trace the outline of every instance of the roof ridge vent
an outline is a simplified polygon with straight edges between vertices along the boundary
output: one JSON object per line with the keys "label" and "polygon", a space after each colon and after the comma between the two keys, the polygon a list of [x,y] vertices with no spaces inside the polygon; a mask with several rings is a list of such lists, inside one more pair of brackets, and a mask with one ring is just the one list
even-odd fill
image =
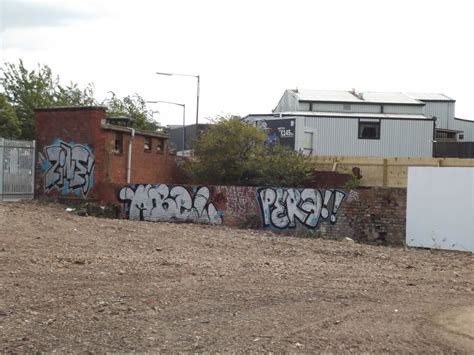
{"label": "roof ridge vent", "polygon": [[354,88],[352,88],[350,92],[350,94],[351,94],[358,99],[362,99],[363,101],[363,94],[361,98],[360,94],[361,96],[361,93],[357,93],[356,89]]}

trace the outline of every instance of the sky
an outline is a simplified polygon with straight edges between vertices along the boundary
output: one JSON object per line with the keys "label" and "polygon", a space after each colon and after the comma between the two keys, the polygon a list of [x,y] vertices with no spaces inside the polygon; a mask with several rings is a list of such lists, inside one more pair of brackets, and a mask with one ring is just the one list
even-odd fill
{"label": "sky", "polygon": [[[195,123],[197,82],[195,77],[157,75],[156,72],[180,73],[201,76],[199,122],[206,123],[208,118],[229,114],[270,113],[286,89],[345,90],[443,93],[456,100],[456,117],[474,120],[474,105],[470,104],[474,79],[472,40],[474,28],[470,1],[461,0],[439,1],[407,0],[295,0],[291,1],[269,0],[147,0],[0,0],[0,62],[17,62],[21,58],[27,67],[33,69],[39,64],[49,65],[64,83],[94,84],[97,98],[102,101],[112,91],[120,96],[137,94],[150,101],[169,101],[186,105],[186,124]],[[182,124],[182,106],[151,103],[149,108],[160,111],[154,118],[163,125]]]}

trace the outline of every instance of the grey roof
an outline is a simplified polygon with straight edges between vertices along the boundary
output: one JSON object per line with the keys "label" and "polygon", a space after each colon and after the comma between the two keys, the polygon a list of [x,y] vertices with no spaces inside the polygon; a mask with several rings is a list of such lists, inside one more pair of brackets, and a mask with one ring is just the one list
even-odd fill
{"label": "grey roof", "polygon": [[351,102],[360,102],[361,100],[357,97],[352,94],[348,91],[338,91],[316,90],[312,90],[300,89],[298,90],[291,90],[294,95],[300,100],[307,101],[328,101]]}
{"label": "grey roof", "polygon": [[290,90],[291,94],[295,95],[300,101],[336,102],[361,103],[390,103],[399,104],[422,105],[423,103],[404,93],[398,92],[371,92],[369,91],[365,92],[357,91],[358,92],[347,91],[311,90],[300,89],[296,90]]}
{"label": "grey roof", "polygon": [[443,94],[439,93],[408,93],[406,94],[413,98],[418,100],[429,101],[455,101],[455,100]]}
{"label": "grey roof", "polygon": [[309,112],[303,111],[289,111],[285,112],[266,114],[251,114],[243,118],[244,120],[248,117],[260,117],[264,116],[269,118],[267,119],[279,119],[281,114],[282,117],[294,116],[321,117],[348,118],[380,118],[399,119],[401,120],[406,119],[427,120],[431,120],[433,119],[421,114],[399,114],[377,113],[362,113],[340,112],[317,112],[313,111]]}
{"label": "grey roof", "polygon": [[399,92],[363,92],[363,97],[365,102],[384,103],[410,104],[421,104],[418,100],[412,98],[406,94]]}

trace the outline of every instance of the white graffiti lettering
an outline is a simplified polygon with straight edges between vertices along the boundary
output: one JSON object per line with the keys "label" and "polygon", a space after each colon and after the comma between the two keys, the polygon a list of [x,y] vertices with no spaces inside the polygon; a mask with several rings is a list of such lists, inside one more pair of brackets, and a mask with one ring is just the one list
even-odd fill
{"label": "white graffiti lettering", "polygon": [[95,159],[89,147],[85,145],[75,144],[68,144],[58,139],[54,144],[44,147],[44,155],[40,155],[42,169],[44,173],[44,188],[47,193],[56,187],[63,194],[67,194],[73,192],[79,195],[87,196],[88,193],[93,186],[93,171]]}
{"label": "white graffiti lettering", "polygon": [[330,224],[335,224],[337,220],[337,213],[347,193],[337,190],[327,190],[323,192],[317,189],[273,188],[261,188],[257,190],[257,195],[262,215],[263,226],[268,227],[272,226],[279,229],[292,228],[296,228],[298,220],[304,226],[308,228],[316,228],[321,219],[325,220],[329,219]]}
{"label": "white graffiti lettering", "polygon": [[134,185],[122,187],[119,192],[119,200],[127,204],[126,213],[128,219],[158,222],[158,221],[194,222],[199,223],[222,224],[222,214],[210,200],[210,192],[208,187],[204,186],[196,188],[191,194],[185,187],[179,185],[170,187],[165,184],[153,185]]}

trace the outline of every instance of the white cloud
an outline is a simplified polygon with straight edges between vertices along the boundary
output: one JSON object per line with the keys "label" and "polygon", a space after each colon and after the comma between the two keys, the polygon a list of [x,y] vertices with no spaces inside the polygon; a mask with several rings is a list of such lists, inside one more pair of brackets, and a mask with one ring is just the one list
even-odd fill
{"label": "white cloud", "polygon": [[81,22],[87,19],[100,14],[97,7],[93,11],[91,6],[85,6],[87,2],[80,2],[54,1],[46,1],[2,0],[1,7],[1,16],[0,29],[2,32],[6,30],[22,28],[31,28],[58,27],[67,25],[73,22]]}

